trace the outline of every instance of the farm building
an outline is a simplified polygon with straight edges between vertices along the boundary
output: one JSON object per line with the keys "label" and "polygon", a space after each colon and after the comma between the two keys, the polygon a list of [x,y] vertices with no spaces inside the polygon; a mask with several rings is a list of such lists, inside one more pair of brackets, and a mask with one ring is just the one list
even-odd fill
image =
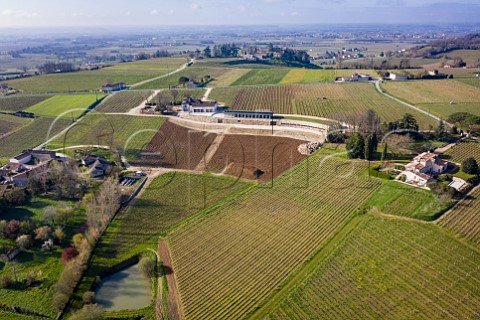
{"label": "farm building", "polygon": [[112,162],[101,156],[88,155],[81,158],[82,165],[89,168],[90,172],[90,176],[93,178],[102,178],[107,175],[111,173],[114,166]]}
{"label": "farm building", "polygon": [[389,78],[390,80],[397,81],[404,81],[408,80],[408,77],[404,75],[394,73],[390,73]]}
{"label": "farm building", "polygon": [[202,114],[200,115],[211,114],[216,113],[218,108],[218,103],[215,101],[211,102],[211,101],[206,102],[204,101],[185,101],[183,102],[182,103],[182,108],[183,112],[187,112],[190,114]]}
{"label": "farm building", "polygon": [[273,119],[273,112],[269,111],[249,111],[237,110],[234,110],[230,111],[225,111],[225,117],[229,118],[250,119]]}
{"label": "farm building", "polygon": [[27,164],[33,162],[41,162],[50,160],[55,158],[57,154],[53,151],[45,150],[25,150],[20,154],[14,157],[9,160],[10,163],[25,164]]}
{"label": "farm building", "polygon": [[370,75],[366,74],[359,74],[355,73],[348,77],[340,77],[336,78],[336,82],[367,82],[372,80],[372,78]]}
{"label": "farm building", "polygon": [[434,176],[442,173],[446,171],[448,167],[448,162],[441,159],[436,154],[428,152],[424,152],[413,159],[410,163],[405,166],[405,170],[401,172],[405,177],[405,182],[421,187],[425,187],[430,182],[435,181]]}
{"label": "farm building", "polygon": [[103,84],[102,89],[103,92],[108,93],[114,92],[116,91],[120,91],[128,88],[128,87],[125,83],[121,82],[117,83],[109,83]]}

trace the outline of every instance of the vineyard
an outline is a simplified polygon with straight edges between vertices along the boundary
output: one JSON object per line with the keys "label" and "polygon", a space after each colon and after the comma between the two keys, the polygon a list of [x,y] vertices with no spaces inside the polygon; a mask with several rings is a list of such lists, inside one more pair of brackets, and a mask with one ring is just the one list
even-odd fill
{"label": "vineyard", "polygon": [[181,302],[185,319],[225,319],[242,318],[251,312],[295,269],[351,217],[358,206],[376,190],[380,183],[360,176],[365,167],[362,163],[345,161],[315,154],[275,180],[273,184],[261,185],[234,199],[224,202],[222,206],[213,208],[172,233],[168,237]]}
{"label": "vineyard", "polygon": [[443,153],[444,157],[448,160],[461,164],[463,160],[469,157],[474,157],[480,164],[480,143],[473,140],[462,140],[461,142],[455,143],[457,144]]}
{"label": "vineyard", "polygon": [[350,84],[291,85],[283,86],[255,87],[239,89],[227,88],[218,88],[213,90],[210,98],[223,102],[235,110],[247,110],[270,109],[275,113],[284,114],[294,114],[314,116],[328,118],[346,122],[354,122],[359,115],[370,109],[375,110],[384,121],[395,121],[403,117],[406,112],[414,115],[422,128],[426,129],[430,125],[436,125],[435,121],[426,115],[411,109],[378,93],[372,84],[364,83],[353,83]]}
{"label": "vineyard", "polygon": [[218,77],[231,70],[227,68],[220,68],[198,67],[189,67],[181,71],[165,77],[155,80],[149,82],[134,88],[139,89],[156,89],[172,87],[179,86],[179,88],[183,88],[183,86],[178,84],[181,77],[186,77],[190,79],[195,81],[200,82],[202,78],[206,77],[207,75],[214,79]]}
{"label": "vineyard", "polygon": [[480,204],[480,188],[477,188],[464,199],[459,202],[456,206],[439,221],[439,225],[440,225],[455,232],[471,241],[478,246],[480,246],[480,216],[479,212]]}
{"label": "vineyard", "polygon": [[231,84],[234,86],[241,85],[247,85],[270,84],[278,84],[285,76],[290,71],[287,69],[283,69],[270,68],[266,69],[255,69],[251,70],[247,73],[239,78]]}
{"label": "vineyard", "polygon": [[480,297],[479,292],[480,282],[480,255],[439,232],[435,227],[404,221],[370,218],[354,231],[346,240],[327,260],[323,262],[287,297],[271,312],[269,319],[436,319],[478,319],[480,315]]}
{"label": "vineyard", "polygon": [[112,113],[123,113],[127,112],[131,109],[138,106],[143,102],[145,102],[152,93],[151,91],[125,91],[114,94],[110,96],[101,103],[95,110],[99,112]]}
{"label": "vineyard", "polygon": [[[34,147],[44,142],[55,133],[57,133],[66,127],[67,127],[70,122],[65,119],[60,119],[54,123],[54,118],[38,118],[31,122],[30,124],[23,127],[11,134],[7,136],[0,138],[0,159],[4,159],[15,155],[26,149]],[[48,136],[48,132],[51,127],[50,136]]]}
{"label": "vineyard", "polygon": [[[469,112],[480,116],[480,94],[477,88],[462,81],[442,80],[425,80],[423,81],[387,82],[382,85],[386,92],[415,104],[427,111],[433,114],[446,118],[451,114],[457,112]],[[456,104],[449,104],[452,100]]]}
{"label": "vineyard", "polygon": [[182,169],[195,169],[207,151],[210,145],[216,137],[216,134],[193,130],[172,123],[167,121],[153,137],[140,158],[132,163],[143,166],[158,166]]}
{"label": "vineyard", "polygon": [[69,73],[51,74],[13,80],[9,81],[8,84],[25,92],[31,93],[42,92],[77,92],[84,91],[99,90],[104,82],[124,82],[129,85],[166,74],[178,68],[185,62],[185,58],[161,58],[163,59],[148,60],[148,62],[136,62],[119,64],[115,66],[103,68],[98,70],[73,72]]}
{"label": "vineyard", "polygon": [[95,113],[91,112],[80,122],[65,134],[61,136],[48,145],[49,148],[61,148],[64,146],[89,145],[97,145],[108,146],[123,152],[129,160],[136,158],[144,149],[160,127],[164,124],[165,119],[161,117],[134,117],[126,115],[107,115],[100,113]]}
{"label": "vineyard", "polygon": [[0,111],[9,111],[11,112],[22,111],[32,106],[45,100],[50,98],[52,96],[46,95],[28,95],[24,96],[18,95],[13,95],[15,96],[0,97]]}
{"label": "vineyard", "polygon": [[23,118],[10,115],[8,115],[0,114],[0,137],[10,132],[15,130],[24,125],[26,125],[33,121],[32,119]]}
{"label": "vineyard", "polygon": [[104,95],[85,94],[83,95],[60,95],[54,96],[37,104],[26,109],[25,111],[34,113],[36,116],[55,117],[62,115],[62,118],[69,119],[75,119],[82,115],[87,109],[99,99],[103,98]]}
{"label": "vineyard", "polygon": [[249,72],[251,70],[249,69],[242,69],[238,68],[240,69],[231,69],[225,73],[216,78],[216,79],[208,85],[212,86],[228,86],[230,85],[238,79]]}
{"label": "vineyard", "polygon": [[298,140],[287,138],[264,136],[242,135],[228,135],[223,138],[222,143],[211,160],[208,165],[208,169],[216,172],[220,172],[224,171],[225,174],[252,180],[257,179],[261,182],[271,181],[275,177],[292,167],[305,157],[298,152],[298,146],[305,142]]}

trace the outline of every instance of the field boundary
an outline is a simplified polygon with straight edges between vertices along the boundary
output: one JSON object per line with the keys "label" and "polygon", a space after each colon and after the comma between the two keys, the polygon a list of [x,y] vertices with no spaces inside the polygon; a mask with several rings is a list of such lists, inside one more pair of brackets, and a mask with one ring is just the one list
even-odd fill
{"label": "field boundary", "polygon": [[167,297],[165,297],[167,300],[167,310],[168,319],[177,320],[182,319],[181,304],[178,294],[178,288],[177,288],[175,275],[173,269],[172,261],[169,250],[168,245],[165,239],[161,238],[158,243],[158,255],[161,261],[167,283]]}

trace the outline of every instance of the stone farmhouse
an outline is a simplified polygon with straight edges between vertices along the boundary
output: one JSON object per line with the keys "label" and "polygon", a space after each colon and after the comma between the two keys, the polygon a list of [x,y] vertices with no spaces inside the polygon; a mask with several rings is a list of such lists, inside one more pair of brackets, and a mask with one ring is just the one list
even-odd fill
{"label": "stone farmhouse", "polygon": [[368,74],[359,74],[355,73],[348,77],[338,77],[336,78],[336,82],[367,82],[372,80],[372,77]]}
{"label": "stone farmhouse", "polygon": [[117,83],[106,83],[102,85],[102,91],[106,93],[110,93],[112,92],[124,90],[129,88],[125,83],[121,82]]}
{"label": "stone farmhouse", "polygon": [[50,162],[55,159],[59,158],[54,151],[42,150],[25,150],[20,154],[11,158],[7,164],[0,168],[0,185],[5,186],[5,190],[16,187],[27,188],[30,175],[47,169]]}
{"label": "stone farmhouse", "polygon": [[424,152],[413,159],[410,163],[405,166],[405,170],[401,173],[405,176],[405,182],[421,187],[425,187],[430,182],[435,181],[435,176],[440,174],[446,171],[449,163],[439,158],[437,154],[432,153],[428,152]]}

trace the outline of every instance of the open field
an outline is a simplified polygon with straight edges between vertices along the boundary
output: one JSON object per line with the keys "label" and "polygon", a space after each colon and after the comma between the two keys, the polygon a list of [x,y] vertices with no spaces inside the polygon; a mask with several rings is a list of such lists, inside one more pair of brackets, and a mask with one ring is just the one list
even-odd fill
{"label": "open field", "polygon": [[185,69],[181,71],[160,79],[155,80],[136,87],[136,89],[157,89],[178,86],[179,88],[183,88],[183,86],[179,85],[179,81],[180,77],[186,77],[190,79],[193,79],[198,82],[203,78],[208,75],[214,80],[216,79],[225,73],[229,72],[232,69],[226,68],[197,67],[193,66]]}
{"label": "open field", "polygon": [[454,50],[440,55],[445,56],[446,56],[450,59],[446,59],[453,62],[454,58],[457,57],[461,57],[464,62],[466,62],[468,67],[473,67],[477,65],[475,64],[478,64],[480,60],[480,50]]}
{"label": "open field", "polygon": [[289,71],[288,69],[254,69],[245,74],[232,83],[233,86],[240,85],[246,85],[267,84],[278,84],[284,77]]}
{"label": "open field", "polygon": [[[451,114],[457,112],[469,112],[480,116],[480,90],[462,81],[448,80],[426,80],[416,81],[391,82],[387,82],[381,85],[388,93],[417,105],[423,109],[431,113],[441,117],[446,118]],[[452,100],[456,104],[449,105]]]}
{"label": "open field", "polygon": [[124,153],[129,160],[133,159],[140,154],[164,122],[166,118],[160,117],[136,117],[125,115],[109,115],[91,112],[79,123],[65,134],[59,137],[47,146],[50,148],[61,148],[64,146],[87,145],[99,145],[111,147]]}
{"label": "open field", "polygon": [[124,63],[98,70],[73,72],[71,73],[51,74],[9,81],[8,84],[25,92],[68,92],[97,90],[101,89],[102,84],[106,82],[124,82],[130,85],[145,80],[163,75],[176,69],[186,62],[184,58],[160,58],[156,64],[156,59],[143,62]]}
{"label": "open field", "polygon": [[144,152],[133,164],[144,166],[165,167],[181,169],[195,169],[206,153],[210,145],[216,137],[216,134],[193,130],[172,123],[167,121],[153,137],[146,147]]}
{"label": "open field", "polygon": [[[360,162],[349,162],[315,154],[275,180],[273,184],[261,185],[242,195],[206,212],[172,233],[168,237],[182,306],[185,319],[242,318],[251,312],[296,268],[334,233],[351,218],[355,210],[381,183],[361,177],[359,173],[366,167]],[[349,172],[345,176],[338,172]]]}
{"label": "open field", "polygon": [[217,88],[212,91],[210,98],[220,101],[235,110],[247,110],[270,109],[275,113],[307,115],[328,118],[353,123],[358,116],[370,109],[375,110],[383,121],[395,121],[401,118],[406,113],[410,113],[415,116],[421,127],[425,129],[430,125],[436,125],[435,121],[426,115],[416,111],[379,94],[371,83],[352,83],[338,84],[333,84],[270,86],[266,87],[236,88]]}
{"label": "open field", "polygon": [[474,157],[480,164],[480,143],[470,140],[465,140],[458,143],[453,147],[448,150],[441,156],[449,161],[452,161],[461,164],[463,160],[469,157]]}
{"label": "open field", "polygon": [[404,221],[374,218],[369,218],[366,222],[355,230],[328,259],[320,263],[308,277],[271,312],[270,319],[407,319],[471,319],[478,318],[480,314],[480,297],[478,293],[480,274],[480,255],[455,241],[434,227]]}
{"label": "open field", "polygon": [[[54,118],[37,118],[29,124],[12,133],[7,136],[0,138],[0,160],[4,160],[9,157],[13,156],[28,148],[32,148],[46,141],[50,137],[67,127],[71,122],[65,119],[60,119],[54,123]],[[51,127],[50,136],[48,132]]]}
{"label": "open field", "polygon": [[47,99],[48,99],[52,96],[46,95],[27,95],[23,96],[19,95],[13,95],[15,96],[0,97],[0,111],[11,111],[9,112],[23,111],[28,108]]}
{"label": "open field", "polygon": [[95,110],[99,112],[111,113],[116,113],[127,112],[131,109],[139,105],[149,97],[152,93],[152,91],[123,91],[110,96],[99,105]]}
{"label": "open field", "polygon": [[466,84],[468,84],[477,88],[480,88],[480,79],[473,79],[469,80],[459,80],[459,82]]}
{"label": "open field", "polygon": [[447,204],[442,204],[436,195],[429,191],[407,185],[393,181],[384,181],[382,186],[377,191],[365,204],[364,206],[369,209],[378,210],[383,213],[387,214],[411,217],[423,220],[431,220],[436,217],[436,215],[446,209]]}
{"label": "open field", "polygon": [[466,198],[462,200],[449,212],[439,221],[439,225],[453,231],[462,237],[467,239],[476,245],[480,247],[480,216],[479,212],[480,204],[480,188],[478,188],[470,193]]}
{"label": "open field", "polygon": [[99,95],[91,94],[84,94],[82,95],[57,95],[32,106],[26,109],[25,111],[34,113],[36,116],[55,117],[62,115],[62,118],[69,119],[75,119],[82,115],[87,109],[99,99],[104,98],[103,94]]}
{"label": "open field", "polygon": [[23,126],[28,124],[34,121],[31,119],[13,116],[11,115],[0,114],[0,137]]}
{"label": "open field", "polygon": [[[208,165],[208,169],[216,172],[220,172],[237,177],[252,180],[258,179],[261,182],[271,181],[271,180],[299,162],[305,157],[298,152],[298,146],[305,142],[298,140],[287,138],[263,136],[243,135],[226,135],[218,149]],[[260,170],[256,175],[255,170]]]}
{"label": "open field", "polygon": [[319,70],[297,69],[291,69],[283,78],[280,82],[282,84],[298,83],[319,82],[331,82],[335,81],[335,70]]}

